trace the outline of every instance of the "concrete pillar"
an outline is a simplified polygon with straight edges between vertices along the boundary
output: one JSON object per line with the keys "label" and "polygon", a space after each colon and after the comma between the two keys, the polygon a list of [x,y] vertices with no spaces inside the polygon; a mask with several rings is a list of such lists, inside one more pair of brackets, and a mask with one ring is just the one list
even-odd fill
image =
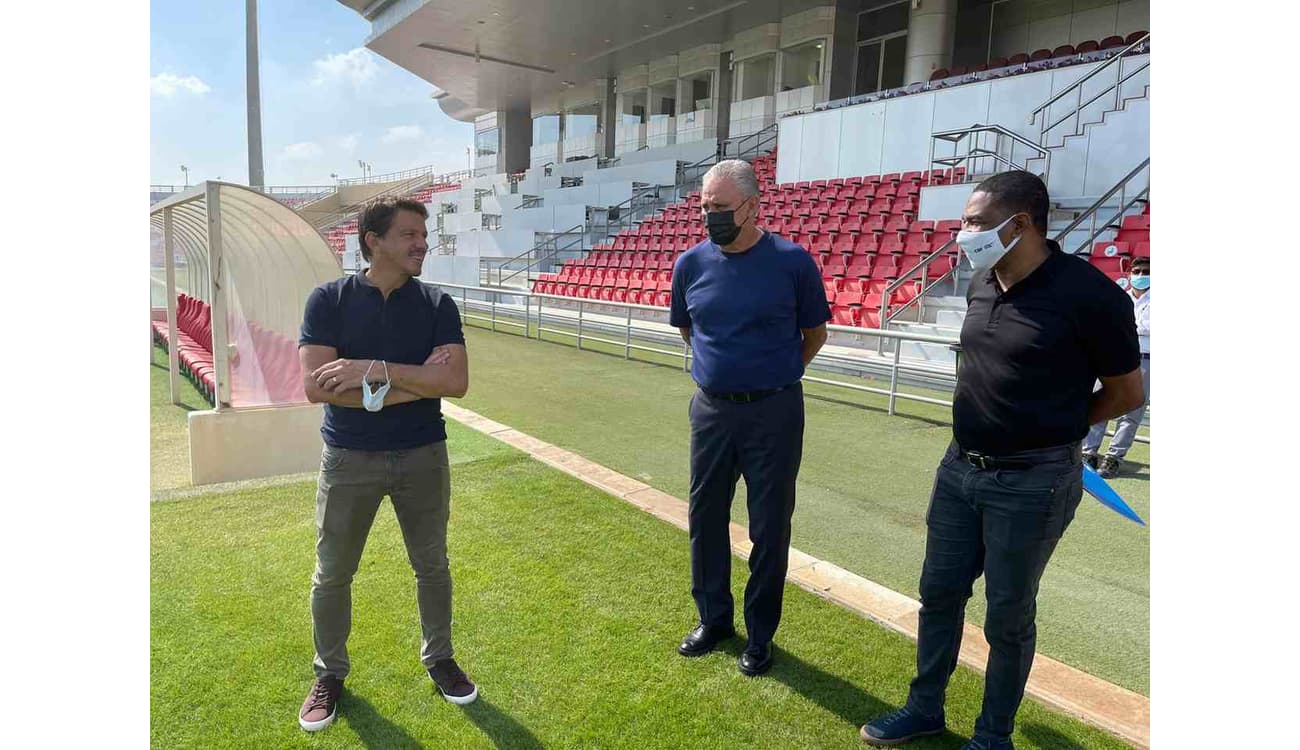
{"label": "concrete pillar", "polygon": [[615,77],[603,79],[602,88],[601,106],[602,108],[600,122],[602,129],[602,141],[596,146],[600,157],[609,158],[615,155],[616,130],[619,119],[619,98],[615,92]]}
{"label": "concrete pillar", "polygon": [[509,174],[527,170],[530,162],[530,151],[532,144],[532,118],[529,106],[524,106],[497,112],[497,124],[500,131],[500,141],[497,165],[497,172]]}
{"label": "concrete pillar", "polygon": [[951,60],[958,0],[912,0],[911,5],[906,49],[905,84],[909,84],[928,81],[931,74],[937,69],[948,66]]}

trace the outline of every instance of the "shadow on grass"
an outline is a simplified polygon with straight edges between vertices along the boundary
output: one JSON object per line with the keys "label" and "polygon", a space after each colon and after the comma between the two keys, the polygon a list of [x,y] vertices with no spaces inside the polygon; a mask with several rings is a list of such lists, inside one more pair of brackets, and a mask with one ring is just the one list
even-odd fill
{"label": "shadow on grass", "polygon": [[[805,398],[865,411],[870,411],[887,415],[888,411],[887,406],[880,406],[858,402],[848,401],[824,395],[809,393],[805,385]],[[937,427],[950,426],[951,420],[937,419],[901,412],[896,409],[895,415],[928,424]],[[821,387],[832,387],[820,383],[812,384]],[[872,394],[884,398],[888,398],[879,394]],[[900,398],[900,402],[905,400]]]}
{"label": "shadow on grass", "polygon": [[340,703],[339,714],[352,730],[356,732],[364,747],[373,750],[400,748],[412,750],[424,750],[424,746],[402,727],[394,723],[377,711],[364,697],[350,691],[345,693]]}
{"label": "shadow on grass", "polygon": [[[844,678],[804,661],[779,646],[774,645],[774,662],[771,671],[761,679],[774,679],[854,727],[855,734],[865,722],[899,708],[885,702]],[[966,740],[950,731],[944,734],[918,739],[907,744],[916,750],[953,750],[960,747]],[[744,646],[744,639],[732,639],[719,649],[738,658]]]}
{"label": "shadow on grass", "polygon": [[1084,746],[1075,741],[1061,734],[1055,729],[1034,723],[1030,723],[1020,726],[1020,733],[1032,743],[1034,747],[1043,750],[1083,750]]}
{"label": "shadow on grass", "polygon": [[526,727],[485,699],[480,698],[462,709],[470,720],[491,740],[495,747],[504,750],[541,750],[544,746]]}

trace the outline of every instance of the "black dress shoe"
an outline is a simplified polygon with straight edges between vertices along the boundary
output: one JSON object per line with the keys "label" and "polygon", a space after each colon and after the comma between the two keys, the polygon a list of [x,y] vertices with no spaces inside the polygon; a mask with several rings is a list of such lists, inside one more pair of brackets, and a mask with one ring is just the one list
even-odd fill
{"label": "black dress shoe", "polygon": [[743,674],[753,677],[766,673],[772,666],[773,658],[771,642],[760,645],[749,644],[739,659],[739,669]]}
{"label": "black dress shoe", "polygon": [[712,651],[717,645],[721,641],[735,636],[734,626],[717,626],[711,627],[700,624],[685,637],[678,649],[680,654],[690,657],[702,656]]}

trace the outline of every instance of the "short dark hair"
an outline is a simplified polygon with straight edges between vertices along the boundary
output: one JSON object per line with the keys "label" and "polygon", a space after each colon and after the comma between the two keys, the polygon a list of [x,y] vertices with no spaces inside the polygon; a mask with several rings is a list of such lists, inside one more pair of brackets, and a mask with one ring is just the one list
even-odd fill
{"label": "short dark hair", "polygon": [[1150,268],[1150,260],[1148,256],[1134,258],[1131,265],[1131,269],[1141,265],[1149,272]]}
{"label": "short dark hair", "polygon": [[358,227],[360,250],[365,261],[371,261],[371,251],[366,242],[366,236],[370,231],[382,236],[390,229],[396,213],[400,210],[411,211],[428,220],[428,212],[424,204],[409,198],[380,198],[365,205],[358,216]]}
{"label": "short dark hair", "polygon": [[992,203],[1005,211],[1009,215],[1023,212],[1028,214],[1036,229],[1046,237],[1048,229],[1049,195],[1046,187],[1041,178],[1027,171],[1009,171],[996,174],[984,180],[977,185],[974,192],[983,192],[989,195]]}

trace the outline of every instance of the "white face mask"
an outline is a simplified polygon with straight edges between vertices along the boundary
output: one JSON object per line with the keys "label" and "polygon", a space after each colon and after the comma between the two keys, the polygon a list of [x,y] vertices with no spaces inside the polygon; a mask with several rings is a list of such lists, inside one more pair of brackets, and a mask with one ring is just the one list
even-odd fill
{"label": "white face mask", "polygon": [[998,232],[1017,215],[1013,214],[996,227],[983,231],[960,231],[955,240],[976,272],[990,269],[1017,244],[1020,237],[1013,239],[1009,245],[1003,245]]}
{"label": "white face mask", "polygon": [[384,399],[391,386],[391,381],[385,361],[383,363],[386,381],[383,385],[372,391],[367,379],[370,371],[374,364],[373,359],[366,372],[361,385],[363,406],[367,411],[376,412],[382,410]]}

